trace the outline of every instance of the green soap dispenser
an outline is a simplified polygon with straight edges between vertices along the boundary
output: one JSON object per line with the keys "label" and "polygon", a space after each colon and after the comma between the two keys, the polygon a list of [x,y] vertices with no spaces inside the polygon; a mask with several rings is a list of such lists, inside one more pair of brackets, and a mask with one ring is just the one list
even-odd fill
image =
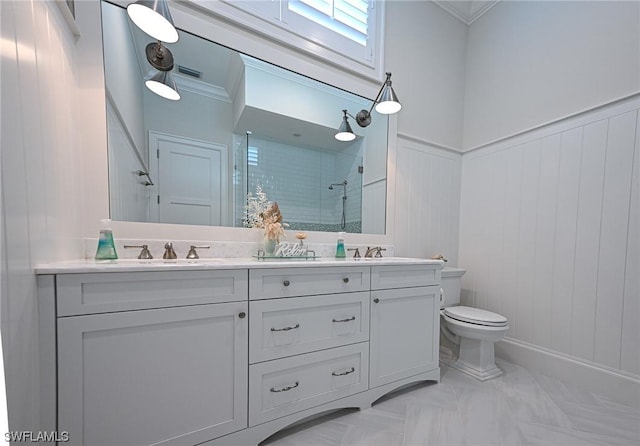
{"label": "green soap dispenser", "polygon": [[110,227],[111,220],[107,219],[100,220],[101,224],[95,260],[117,260],[118,258],[115,246],[112,229]]}
{"label": "green soap dispenser", "polygon": [[346,258],[345,246],[344,245],[344,240],[346,233],[344,232],[339,232],[337,241],[335,258],[338,259],[342,259]]}

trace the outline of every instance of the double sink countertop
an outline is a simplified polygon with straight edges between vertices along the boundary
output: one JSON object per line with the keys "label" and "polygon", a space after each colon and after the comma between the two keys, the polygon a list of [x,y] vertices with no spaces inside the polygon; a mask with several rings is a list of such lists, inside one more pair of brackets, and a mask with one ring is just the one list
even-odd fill
{"label": "double sink countertop", "polygon": [[251,268],[249,269],[268,268],[275,268],[334,267],[370,266],[374,265],[389,266],[401,264],[408,265],[437,265],[442,266],[443,262],[439,260],[397,257],[336,259],[329,257],[325,258],[308,259],[286,258],[279,259],[233,258],[202,258],[193,260],[183,259],[169,260],[157,259],[149,260],[127,259],[111,261],[79,260],[37,265],[34,272],[39,275],[52,274],[94,273],[115,272],[129,272],[182,271]]}

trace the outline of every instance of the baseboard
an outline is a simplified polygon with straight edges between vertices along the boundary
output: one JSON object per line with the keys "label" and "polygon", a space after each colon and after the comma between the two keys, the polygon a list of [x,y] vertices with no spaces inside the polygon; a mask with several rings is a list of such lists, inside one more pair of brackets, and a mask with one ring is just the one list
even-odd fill
{"label": "baseboard", "polygon": [[640,409],[640,377],[611,369],[592,363],[585,362],[573,357],[550,351],[512,339],[505,339],[495,344],[495,354],[500,358],[524,367],[533,372],[540,373],[588,389],[593,392],[611,399],[617,402]]}

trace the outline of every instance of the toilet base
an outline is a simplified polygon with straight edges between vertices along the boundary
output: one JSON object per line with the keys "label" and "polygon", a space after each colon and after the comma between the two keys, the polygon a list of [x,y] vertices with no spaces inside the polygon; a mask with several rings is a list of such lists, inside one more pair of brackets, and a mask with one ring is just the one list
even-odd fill
{"label": "toilet base", "polygon": [[466,374],[467,374],[480,381],[486,381],[501,375],[503,373],[494,363],[493,367],[485,370],[478,370],[475,368],[470,366],[466,363],[462,362],[459,360],[448,365]]}
{"label": "toilet base", "polygon": [[496,377],[504,373],[495,365],[494,341],[489,341],[466,338],[462,338],[460,344],[458,359],[448,365],[481,381],[485,381]]}

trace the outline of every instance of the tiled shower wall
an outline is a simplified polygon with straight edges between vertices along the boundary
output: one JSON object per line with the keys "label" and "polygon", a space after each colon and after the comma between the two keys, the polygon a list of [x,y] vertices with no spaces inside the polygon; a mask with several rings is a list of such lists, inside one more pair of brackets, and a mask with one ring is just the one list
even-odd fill
{"label": "tiled shower wall", "polygon": [[[357,171],[362,162],[359,143],[339,152],[323,151],[287,145],[250,136],[249,148],[257,153],[257,161],[249,160],[249,192],[255,195],[256,185],[260,184],[270,201],[277,201],[284,217],[284,221],[290,224],[290,229],[339,231],[342,214],[342,186],[329,191],[329,185],[347,180],[346,220],[348,232],[360,232],[362,199],[361,194],[362,175]],[[236,215],[242,214],[245,200],[243,195],[238,193],[241,189],[241,184],[234,186],[236,191],[235,204]],[[237,166],[240,181],[244,181],[244,172]]]}

